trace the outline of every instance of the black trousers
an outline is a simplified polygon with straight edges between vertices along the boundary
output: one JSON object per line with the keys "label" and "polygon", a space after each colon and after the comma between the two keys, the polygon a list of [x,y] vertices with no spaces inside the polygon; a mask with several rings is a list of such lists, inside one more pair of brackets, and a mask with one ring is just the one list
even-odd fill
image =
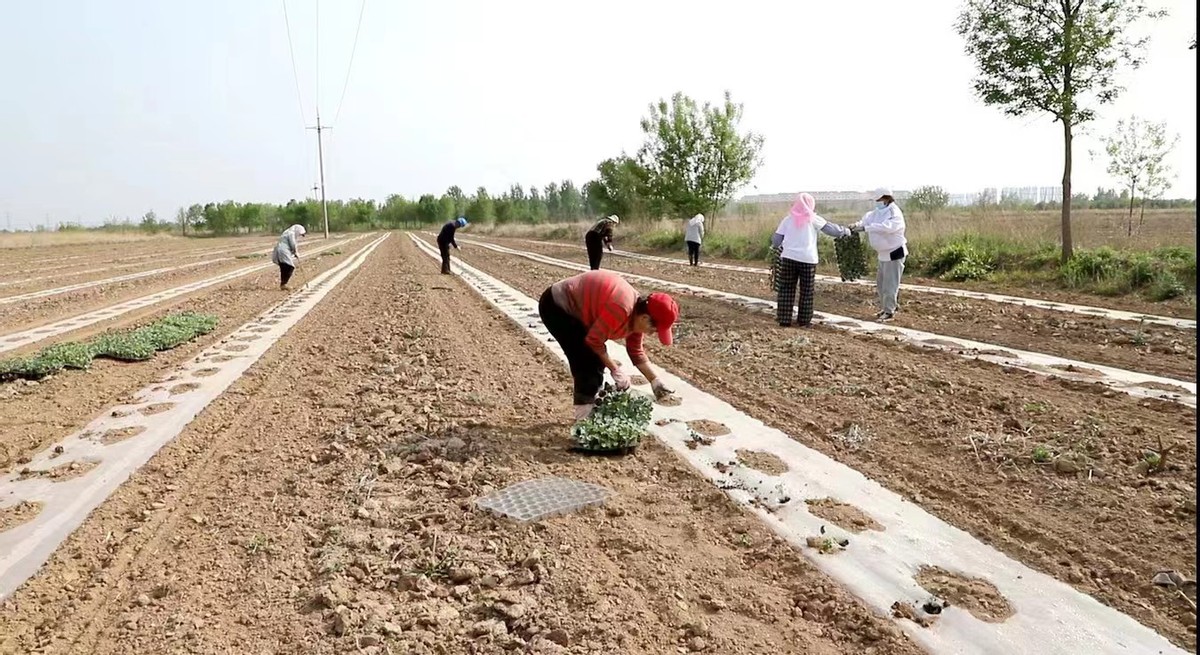
{"label": "black trousers", "polygon": [[281,286],[286,285],[289,281],[294,273],[295,267],[291,265],[282,262],[278,264],[280,271],[280,282]]}
{"label": "black trousers", "polygon": [[441,257],[441,274],[451,274],[450,256],[450,245],[447,243],[443,243],[439,241],[438,245]]}
{"label": "black trousers", "polygon": [[590,270],[599,270],[604,251],[603,239],[599,234],[592,232],[588,232],[585,236],[585,244],[587,252]]}
{"label": "black trousers", "polygon": [[801,326],[807,326],[811,324],[814,308],[814,295],[816,264],[805,263],[781,257],[777,274],[777,321],[782,326],[789,326],[792,322],[792,306],[798,306],[797,324]]}
{"label": "black trousers", "polygon": [[567,358],[574,383],[573,388],[574,404],[579,405],[595,402],[596,397],[602,386],[605,366],[599,357],[585,341],[588,331],[587,327],[579,320],[568,313],[555,302],[551,290],[547,289],[540,298],[538,310],[543,324],[559,344]]}
{"label": "black trousers", "polygon": [[686,241],[688,252],[689,263],[694,266],[698,265],[700,256],[700,249],[701,245],[700,242],[692,241]]}

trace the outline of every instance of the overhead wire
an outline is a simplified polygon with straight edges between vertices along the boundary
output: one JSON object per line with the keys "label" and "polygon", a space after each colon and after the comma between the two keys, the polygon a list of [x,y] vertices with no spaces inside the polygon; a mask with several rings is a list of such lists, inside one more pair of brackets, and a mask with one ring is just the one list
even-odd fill
{"label": "overhead wire", "polygon": [[335,114],[334,124],[336,124],[344,101],[353,65],[365,10],[366,0],[362,0],[360,6],[360,10],[350,58],[340,99]]}
{"label": "overhead wire", "polygon": [[302,118],[302,122],[307,125],[306,115],[304,109],[301,89],[298,77],[298,73],[290,31],[290,21],[288,15],[286,0],[281,0],[283,7],[285,21],[285,25],[289,47],[289,53],[291,61],[299,106]]}
{"label": "overhead wire", "polygon": [[315,18],[314,22],[315,34],[315,96],[316,112],[319,120],[320,92],[320,54],[319,25],[320,11],[319,13],[320,0],[315,0]]}

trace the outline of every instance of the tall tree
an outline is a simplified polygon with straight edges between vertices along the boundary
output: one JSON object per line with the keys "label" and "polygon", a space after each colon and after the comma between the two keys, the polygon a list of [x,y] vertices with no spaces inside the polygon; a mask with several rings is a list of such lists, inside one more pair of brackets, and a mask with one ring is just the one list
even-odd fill
{"label": "tall tree", "polygon": [[551,182],[544,187],[543,193],[543,197],[547,212],[552,220],[563,220],[563,214],[561,205],[559,185],[555,182]]}
{"label": "tall tree", "polygon": [[571,180],[563,180],[559,186],[559,220],[577,220],[583,217],[587,213],[585,206],[583,195]]}
{"label": "tall tree", "polygon": [[1008,115],[1023,116],[1033,113],[1047,113],[1062,125],[1064,148],[1062,222],[1062,258],[1064,262],[1072,256],[1071,207],[1072,144],[1075,127],[1095,118],[1095,106],[1112,102],[1123,89],[1116,83],[1120,71],[1139,67],[1148,37],[1133,34],[1140,23],[1166,14],[1149,8],[1140,0],[968,0],[956,23],[956,31],[965,38],[967,52],[974,60],[980,72],[972,85],[985,104],[1000,106]]}
{"label": "tall tree", "polygon": [[1162,193],[1157,189],[1162,186],[1166,169],[1165,159],[1178,142],[1178,136],[1169,137],[1166,124],[1144,121],[1135,116],[1117,121],[1115,131],[1104,140],[1104,149],[1109,161],[1107,171],[1111,176],[1122,181],[1128,190],[1129,196],[1127,223],[1127,237],[1132,235],[1135,200],[1141,190],[1143,201],[1153,185],[1156,193]]}
{"label": "tall tree", "polygon": [[475,195],[469,204],[467,209],[466,216],[471,222],[486,223],[494,222],[496,219],[495,208],[495,204],[485,188],[481,186],[477,190]]}
{"label": "tall tree", "polygon": [[530,222],[537,224],[545,221],[548,215],[547,205],[543,198],[537,186],[531,185],[528,192],[527,211],[527,217]]}
{"label": "tall tree", "polygon": [[932,219],[935,214],[949,205],[949,195],[942,187],[928,185],[920,187],[913,191],[907,201],[906,206],[918,212],[925,214],[928,219]]}
{"label": "tall tree", "polygon": [[454,204],[454,209],[455,217],[463,215],[466,211],[468,204],[468,200],[460,187],[454,184],[447,191],[445,196],[451,198]]}
{"label": "tall tree", "polygon": [[187,220],[184,224],[184,234],[187,234],[187,226],[192,226],[192,228],[197,228],[204,220],[204,208],[197,203],[187,207],[186,217],[187,215]]}
{"label": "tall tree", "polygon": [[711,216],[729,203],[735,193],[750,181],[761,163],[762,136],[738,130],[744,108],[734,103],[727,91],[722,104],[715,106],[706,102],[702,107],[685,94],[677,93],[669,101],[663,100],[649,106],[649,114],[640,124],[647,140],[638,153],[638,163],[648,172],[648,185],[653,196],[663,202],[669,211],[685,215],[704,213]]}
{"label": "tall tree", "polygon": [[649,172],[636,160],[626,155],[605,160],[597,166],[599,179],[589,182],[586,188],[590,205],[596,211],[607,214],[615,214],[627,218],[641,218],[660,213],[662,205],[651,198],[651,190],[649,184]]}
{"label": "tall tree", "polygon": [[431,194],[423,194],[418,200],[418,216],[421,223],[428,224],[436,223],[439,217],[439,203],[437,198]]}
{"label": "tall tree", "polygon": [[159,226],[155,212],[151,210],[143,215],[140,226],[142,230],[149,233],[158,232]]}

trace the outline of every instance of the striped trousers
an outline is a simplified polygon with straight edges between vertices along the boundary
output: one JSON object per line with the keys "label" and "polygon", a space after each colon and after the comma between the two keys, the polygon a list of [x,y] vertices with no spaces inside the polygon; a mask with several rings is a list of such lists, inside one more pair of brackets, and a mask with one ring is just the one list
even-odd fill
{"label": "striped trousers", "polygon": [[814,295],[816,264],[805,263],[781,257],[778,264],[776,283],[777,297],[777,321],[782,326],[790,326],[793,320],[791,308],[798,307],[796,319],[797,325],[806,326],[811,324],[814,308]]}

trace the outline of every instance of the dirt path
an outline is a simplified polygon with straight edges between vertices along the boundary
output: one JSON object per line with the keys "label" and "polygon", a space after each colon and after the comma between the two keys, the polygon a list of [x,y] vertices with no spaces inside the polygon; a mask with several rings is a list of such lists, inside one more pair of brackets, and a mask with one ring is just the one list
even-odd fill
{"label": "dirt path", "polygon": [[[1194,296],[1160,302],[1149,301],[1135,295],[1107,297],[1042,286],[1035,284],[1017,286],[983,281],[958,283],[906,274],[904,283],[968,290],[987,293],[1010,295],[1052,302],[1104,307],[1133,312],[1194,319],[1198,316]],[[570,245],[582,244],[582,240],[570,243],[504,238],[496,238],[497,242],[504,242],[509,247],[527,249],[531,246],[552,248]],[[685,253],[667,252],[638,247],[628,241],[622,241],[618,235],[614,247],[637,253],[671,257],[686,261]],[[765,262],[716,258],[704,256],[702,261],[739,266],[766,266]],[[838,275],[835,262],[827,261],[819,265],[818,274]]]}
{"label": "dirt path", "polygon": [[[925,350],[914,352],[887,342],[851,337],[827,328],[782,330],[768,318],[713,301],[684,297],[676,347],[651,352],[656,362],[744,411],[872,477],[936,515],[1031,566],[1056,577],[1134,617],[1188,648],[1194,649],[1195,615],[1180,597],[1150,584],[1153,574],[1165,568],[1195,575],[1196,412],[1183,406],[1054,381]],[[463,259],[535,297],[569,271],[490,251],[462,250]],[[1147,449],[1157,449],[1159,436],[1175,446],[1163,472],[1148,477],[1137,470]]]}
{"label": "dirt path", "polygon": [[[19,468],[22,460],[46,447],[54,440],[77,429],[124,394],[131,393],[159,377],[163,371],[188,359],[253,316],[286,297],[278,288],[278,272],[272,268],[229,283],[124,315],[116,319],[65,335],[56,341],[85,339],[100,332],[143,324],[169,312],[192,311],[216,314],[221,321],[214,332],[143,362],[124,363],[98,359],[88,372],[67,371],[39,382],[18,381],[0,385],[0,402],[4,409],[0,414],[0,469]],[[314,268],[309,272],[314,276],[343,260],[363,244],[359,242],[346,247],[342,255],[320,257],[306,263]],[[50,344],[44,341],[25,350],[35,350]],[[17,351],[0,356],[7,358],[21,353]]]}
{"label": "dirt path", "polygon": [[[620,461],[581,458],[562,451],[569,415],[566,373],[559,364],[452,278],[445,277],[405,239],[393,238],[352,278],[94,514],[0,612],[1,652],[73,652],[472,653],[888,653],[915,655],[918,651],[889,621],[872,615],[655,443]],[[474,496],[516,481],[555,474],[605,485],[618,495],[606,505],[526,527],[497,519],[472,508]]]}
{"label": "dirt path", "polygon": [[[902,311],[896,315],[895,325],[951,336],[1184,380],[1194,380],[1196,375],[1196,331],[1123,322],[984,301],[902,291]],[[689,267],[613,256],[604,258],[605,269],[623,271],[773,300],[775,296],[765,276],[742,272]],[[817,283],[816,311],[867,319],[876,311],[873,288],[850,285]],[[580,262],[581,252],[566,248],[539,247],[535,250],[508,242],[508,246],[574,262]]]}

